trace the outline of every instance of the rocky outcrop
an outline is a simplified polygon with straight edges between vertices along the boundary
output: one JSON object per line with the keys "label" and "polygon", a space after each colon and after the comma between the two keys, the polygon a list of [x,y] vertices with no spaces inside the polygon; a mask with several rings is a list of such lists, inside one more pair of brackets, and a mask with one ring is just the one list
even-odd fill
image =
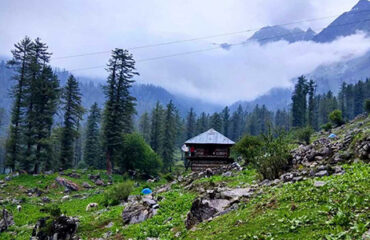
{"label": "rocky outcrop", "polygon": [[62,186],[63,186],[67,189],[71,191],[77,191],[79,190],[79,186],[75,183],[71,181],[61,177],[57,177],[56,180],[56,182]]}
{"label": "rocky outcrop", "polygon": [[4,208],[1,212],[0,217],[0,233],[7,230],[9,226],[14,225],[14,223],[13,216],[5,209]]}
{"label": "rocky outcrop", "polygon": [[69,217],[65,216],[60,216],[55,219],[50,223],[48,224],[49,217],[39,219],[35,226],[33,230],[31,239],[38,240],[47,240],[51,239],[60,240],[73,240],[79,238],[75,235],[78,228],[78,224],[79,222],[78,218]]}
{"label": "rocky outcrop", "polygon": [[246,199],[252,196],[255,189],[251,188],[237,188],[233,189],[229,188],[216,188],[212,190],[208,190],[202,195],[193,201],[191,208],[187,215],[185,223],[187,229],[191,229],[195,225],[205,221],[208,221],[212,219],[217,216],[222,215],[238,208],[238,204],[242,199]]}
{"label": "rocky outcrop", "polygon": [[158,208],[159,210],[159,205],[155,199],[151,196],[147,196],[140,200],[139,200],[135,197],[133,197],[129,198],[130,203],[126,206],[122,213],[122,217],[124,225],[125,224],[133,224],[142,222],[151,217],[157,214]]}

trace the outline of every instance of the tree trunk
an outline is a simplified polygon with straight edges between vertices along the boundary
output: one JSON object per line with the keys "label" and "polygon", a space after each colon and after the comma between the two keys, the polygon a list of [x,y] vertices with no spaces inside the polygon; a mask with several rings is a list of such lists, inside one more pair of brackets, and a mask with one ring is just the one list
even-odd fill
{"label": "tree trunk", "polygon": [[112,174],[112,167],[111,158],[111,154],[109,150],[107,150],[106,156],[106,160],[107,174],[110,175]]}

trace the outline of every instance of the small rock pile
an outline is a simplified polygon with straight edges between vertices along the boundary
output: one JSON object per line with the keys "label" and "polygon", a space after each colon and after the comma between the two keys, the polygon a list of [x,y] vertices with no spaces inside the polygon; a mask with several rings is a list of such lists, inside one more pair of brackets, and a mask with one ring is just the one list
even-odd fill
{"label": "small rock pile", "polygon": [[49,219],[49,217],[42,218],[38,220],[33,230],[31,240],[47,240],[51,239],[62,240],[75,240],[80,239],[76,236],[77,228],[78,230],[79,218],[69,217],[62,215],[53,220],[50,226],[47,226],[47,222]]}
{"label": "small rock pile", "polygon": [[359,142],[358,143],[355,148],[355,151],[356,153],[361,159],[368,160],[370,159],[370,135]]}
{"label": "small rock pile", "polygon": [[79,186],[75,183],[71,181],[61,177],[57,177],[56,180],[56,182],[62,186],[63,186],[67,189],[71,191],[77,191],[79,190]]}
{"label": "small rock pile", "polygon": [[0,233],[7,230],[9,226],[13,225],[15,224],[13,218],[13,216],[5,209],[4,208],[1,212],[0,217]]}
{"label": "small rock pile", "polygon": [[139,223],[157,214],[157,212],[159,208],[159,204],[158,204],[156,199],[151,195],[146,195],[148,196],[144,196],[141,200],[139,197],[135,196],[131,196],[129,197],[127,205],[123,211],[122,214],[123,223],[126,224],[132,224]]}

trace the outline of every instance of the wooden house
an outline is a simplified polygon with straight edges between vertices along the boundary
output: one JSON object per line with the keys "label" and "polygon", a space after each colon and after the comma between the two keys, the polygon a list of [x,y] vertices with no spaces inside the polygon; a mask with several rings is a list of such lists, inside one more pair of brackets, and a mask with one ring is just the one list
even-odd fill
{"label": "wooden house", "polygon": [[211,129],[205,132],[186,141],[182,149],[185,154],[186,162],[188,167],[189,167],[194,171],[200,171],[209,168],[217,168],[230,163],[234,161],[230,156],[230,149],[235,143],[220,133],[213,129]]}

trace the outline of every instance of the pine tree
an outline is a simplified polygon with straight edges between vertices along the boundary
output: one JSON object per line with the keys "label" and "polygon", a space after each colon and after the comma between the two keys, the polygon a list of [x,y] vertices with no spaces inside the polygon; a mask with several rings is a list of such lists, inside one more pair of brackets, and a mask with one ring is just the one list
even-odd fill
{"label": "pine tree", "polygon": [[164,114],[164,110],[162,106],[161,106],[159,102],[157,102],[155,107],[152,111],[151,116],[151,125],[150,144],[151,148],[158,154],[161,155],[162,153],[163,139],[163,123],[164,119],[163,118]]}
{"label": "pine tree", "polygon": [[62,100],[64,115],[63,129],[62,131],[61,142],[60,165],[62,169],[67,169],[72,167],[74,156],[74,142],[77,136],[78,132],[78,125],[80,120],[82,119],[83,109],[81,105],[81,95],[78,82],[75,78],[71,75],[68,79],[67,83],[63,90],[62,96]]}
{"label": "pine tree", "polygon": [[56,112],[59,99],[60,88],[59,87],[59,81],[56,76],[52,71],[51,66],[44,66],[42,70],[41,75],[36,79],[35,88],[33,108],[34,108],[34,123],[32,124],[34,128],[35,136],[34,135],[36,148],[34,163],[34,173],[38,173],[40,170],[40,165],[43,164],[45,169],[48,170],[52,167],[51,166],[49,159],[52,150],[50,144],[51,129],[53,124],[53,117]]}
{"label": "pine tree", "polygon": [[83,161],[89,166],[91,166],[97,169],[101,169],[105,166],[102,162],[100,135],[100,130],[101,110],[96,102],[91,106],[89,115],[87,118],[87,124],[85,138],[85,144]]}
{"label": "pine tree", "polygon": [[31,54],[33,46],[33,42],[26,36],[20,43],[15,44],[15,48],[16,49],[12,50],[13,58],[8,62],[8,66],[15,70],[16,73],[13,78],[16,82],[12,90],[12,95],[14,99],[11,116],[10,130],[6,145],[6,152],[7,152],[5,165],[15,171],[16,164],[20,162],[20,156],[22,149],[22,135],[21,126],[23,122],[24,118],[25,106],[25,90],[27,82],[28,72],[31,62]]}
{"label": "pine tree", "polygon": [[302,127],[306,125],[306,120],[307,102],[306,98],[307,94],[307,82],[306,77],[302,76],[298,78],[298,82],[295,86],[295,88],[294,92],[292,96],[292,126],[295,127]]}
{"label": "pine tree", "polygon": [[197,120],[196,124],[197,134],[203,133],[204,132],[208,130],[209,128],[209,116],[204,112],[202,112],[200,116]]}
{"label": "pine tree", "polygon": [[308,83],[307,87],[308,97],[308,125],[311,127],[315,126],[314,125],[314,114],[315,104],[314,99],[315,91],[316,85],[315,87],[315,82],[311,79]]}
{"label": "pine tree", "polygon": [[122,134],[130,133],[133,129],[133,115],[135,112],[135,98],[131,96],[129,90],[134,82],[133,77],[138,74],[135,70],[135,62],[132,55],[127,50],[119,49],[112,50],[112,55],[108,63],[107,70],[109,74],[107,84],[104,88],[106,97],[105,110],[104,108],[103,141],[108,175],[112,173],[112,164],[117,162],[122,148]]}
{"label": "pine tree", "polygon": [[219,113],[215,112],[210,118],[210,127],[214,129],[219,132],[221,132],[222,128],[222,119]]}
{"label": "pine tree", "polygon": [[229,127],[230,115],[230,111],[227,105],[222,111],[221,113],[222,121],[222,131],[221,131],[223,135],[226,135],[224,136],[229,137],[229,131],[230,125]]}
{"label": "pine tree", "polygon": [[[38,144],[39,149],[37,151],[38,156],[36,156],[36,152],[33,150],[36,143],[37,135],[38,133],[36,128],[37,122],[40,122],[38,118],[43,118],[36,111],[36,102],[39,101],[39,105],[44,104],[40,102],[42,91],[38,88],[42,87],[44,79],[42,78],[52,78],[52,71],[48,70],[44,71],[43,69],[47,68],[48,63],[51,55],[48,51],[48,46],[38,38],[34,42],[33,47],[31,53],[31,61],[28,74],[29,74],[29,78],[27,78],[27,86],[25,90],[25,98],[26,110],[24,127],[24,136],[26,143],[26,147],[25,151],[23,155],[22,168],[27,171],[29,171],[33,165],[35,173],[36,171],[37,173],[40,162],[40,149],[42,145]],[[39,138],[43,138],[40,135]]]}
{"label": "pine tree", "polygon": [[230,137],[235,141],[239,139],[244,131],[244,123],[243,119],[244,113],[243,109],[241,105],[239,105],[236,111],[232,114],[231,121],[231,128]]}
{"label": "pine tree", "polygon": [[150,144],[150,136],[151,130],[150,121],[150,117],[148,113],[146,112],[142,114],[139,121],[139,131],[141,135],[144,139],[147,144]]}
{"label": "pine tree", "polygon": [[189,139],[195,136],[196,130],[196,115],[193,109],[194,108],[191,108],[187,116],[186,121],[186,139]]}
{"label": "pine tree", "polygon": [[174,158],[173,156],[175,148],[176,135],[177,129],[175,111],[175,107],[172,101],[172,99],[167,105],[165,113],[164,124],[163,142],[162,157],[164,169],[167,171],[171,171],[174,163]]}

